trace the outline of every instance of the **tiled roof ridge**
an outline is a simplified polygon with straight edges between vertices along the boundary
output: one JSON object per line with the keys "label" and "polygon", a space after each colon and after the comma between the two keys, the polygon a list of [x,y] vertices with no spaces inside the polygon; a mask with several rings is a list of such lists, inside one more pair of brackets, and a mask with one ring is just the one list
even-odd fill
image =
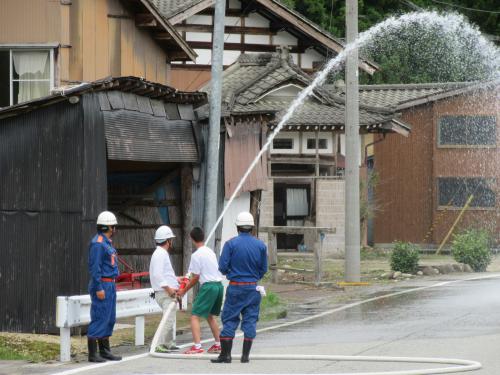
{"label": "tiled roof ridge", "polygon": [[477,83],[477,81],[473,81],[465,82],[440,82],[422,83],[400,84],[386,84],[364,85],[359,85],[359,89],[363,91],[378,90],[403,90],[426,89],[438,89],[442,88],[444,89],[465,87]]}

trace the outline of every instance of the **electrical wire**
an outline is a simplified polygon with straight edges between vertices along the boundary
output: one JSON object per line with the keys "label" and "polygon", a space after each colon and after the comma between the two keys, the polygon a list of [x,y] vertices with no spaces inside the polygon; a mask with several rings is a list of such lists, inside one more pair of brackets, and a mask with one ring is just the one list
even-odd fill
{"label": "electrical wire", "polygon": [[494,14],[500,14],[500,11],[493,11],[481,9],[465,7],[465,6],[458,5],[442,1],[436,0],[430,0],[435,3],[444,5],[457,8],[466,10],[471,11],[487,13]]}

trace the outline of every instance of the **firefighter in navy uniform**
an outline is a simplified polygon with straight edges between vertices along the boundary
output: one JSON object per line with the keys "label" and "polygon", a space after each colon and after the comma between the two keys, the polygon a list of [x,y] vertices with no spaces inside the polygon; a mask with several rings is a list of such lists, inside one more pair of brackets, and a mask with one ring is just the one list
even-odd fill
{"label": "firefighter in navy uniform", "polygon": [[[116,230],[117,221],[115,215],[108,211],[101,212],[97,219],[97,233],[93,238],[90,244],[88,261],[90,278],[89,285],[89,293],[91,297],[91,321],[89,325],[87,334],[88,342],[88,358],[89,362],[104,362],[108,360],[116,361],[121,360],[121,357],[113,355],[110,350],[109,338],[112,334],[115,322],[116,314],[116,289],[115,280],[119,273],[116,250],[112,246],[111,238]],[[97,352],[97,343],[99,346],[99,355]]]}
{"label": "firefighter in navy uniform", "polygon": [[247,212],[241,212],[237,217],[236,222],[238,236],[225,243],[219,262],[219,271],[230,280],[221,317],[223,328],[220,334],[221,346],[221,352],[217,359],[212,359],[213,363],[231,363],[231,357],[232,343],[241,318],[241,328],[244,333],[244,340],[241,361],[243,363],[249,362],[249,355],[253,341],[256,335],[256,326],[259,315],[261,295],[257,288],[257,282],[267,273],[267,250],[264,243],[252,236],[251,232],[254,226],[253,216]]}

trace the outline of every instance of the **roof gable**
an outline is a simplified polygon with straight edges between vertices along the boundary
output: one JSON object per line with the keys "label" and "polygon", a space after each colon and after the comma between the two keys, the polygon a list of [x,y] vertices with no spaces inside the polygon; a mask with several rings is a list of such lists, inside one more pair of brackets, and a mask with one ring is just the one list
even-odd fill
{"label": "roof gable", "polygon": [[[242,54],[235,64],[226,70],[223,75],[223,85],[222,96],[223,100],[222,116],[252,116],[258,114],[267,115],[273,118],[270,122],[272,127],[278,122],[296,97],[298,92],[312,83],[313,79],[294,64],[287,48],[280,48],[278,53],[252,55]],[[322,88],[316,88],[313,93],[313,98],[309,98],[298,108],[286,125],[288,129],[313,126],[317,129],[332,129],[343,130],[345,119],[345,99],[333,94]],[[395,112],[383,109],[360,106],[360,123],[365,131],[395,131],[407,135],[410,127],[395,118]],[[208,108],[205,104],[199,111],[200,118],[206,118]],[[210,91],[210,83],[202,91]]]}
{"label": "roof gable", "polygon": [[[344,48],[344,43],[340,40],[296,11],[289,8],[277,0],[238,0],[242,2],[242,12],[247,14],[251,12],[256,12],[268,19],[272,20],[276,24],[278,29],[285,29],[292,33],[306,36],[311,42],[311,47],[322,49],[326,53],[333,51],[337,53],[341,52]],[[201,12],[206,11],[215,4],[215,0],[147,0],[157,8],[170,23],[175,25],[180,23],[190,17]],[[364,59],[360,59],[360,68],[372,75],[379,67],[374,63]],[[232,16],[228,12],[235,9],[228,9],[226,15]]]}
{"label": "roof gable", "polygon": [[135,23],[136,27],[148,30],[152,35],[153,39],[165,49],[171,61],[180,60],[191,60],[195,62],[197,55],[189,45],[163,14],[152,4],[151,0],[128,0],[125,5],[136,14]]}

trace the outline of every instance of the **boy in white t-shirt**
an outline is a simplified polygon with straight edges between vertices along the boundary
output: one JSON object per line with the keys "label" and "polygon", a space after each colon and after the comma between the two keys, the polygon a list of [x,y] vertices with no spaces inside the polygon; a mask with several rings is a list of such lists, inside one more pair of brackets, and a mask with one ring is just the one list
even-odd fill
{"label": "boy in white t-shirt", "polygon": [[196,249],[192,255],[188,272],[191,274],[190,280],[185,289],[179,290],[178,294],[181,298],[190,289],[200,281],[201,287],[193,304],[191,320],[191,326],[194,344],[185,354],[198,354],[204,351],[201,345],[201,331],[199,317],[206,318],[216,342],[206,351],[209,353],[220,353],[221,348],[219,334],[220,332],[218,323],[215,317],[219,315],[221,310],[224,289],[221,281],[223,277],[218,268],[218,262],[215,253],[209,248],[204,245],[204,231],[200,228],[195,226],[190,233],[192,241]]}

